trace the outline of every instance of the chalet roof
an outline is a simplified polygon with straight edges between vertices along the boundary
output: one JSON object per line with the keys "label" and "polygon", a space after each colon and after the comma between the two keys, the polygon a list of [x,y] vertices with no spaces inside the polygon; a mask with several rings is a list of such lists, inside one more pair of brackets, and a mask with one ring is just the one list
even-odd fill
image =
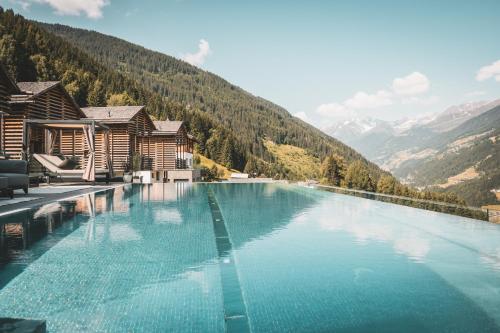
{"label": "chalet roof", "polygon": [[179,130],[183,124],[183,122],[181,121],[170,121],[166,120],[168,121],[153,121],[155,128],[156,126],[156,131],[153,132],[156,134],[176,134]]}
{"label": "chalet roof", "polygon": [[16,84],[10,76],[5,67],[1,62],[0,64],[0,76],[2,79],[2,81],[6,83],[10,93],[12,93],[16,94],[20,93],[18,86]]}
{"label": "chalet roof", "polygon": [[57,85],[61,82],[58,81],[46,81],[42,82],[18,82],[17,84],[19,88],[23,93],[35,96],[40,94]]}
{"label": "chalet roof", "polygon": [[82,108],[82,110],[88,118],[99,120],[105,123],[119,123],[128,122],[139,112],[145,107],[143,106],[109,106],[105,107],[88,107]]}
{"label": "chalet roof", "polygon": [[41,82],[18,82],[17,85],[20,91],[18,94],[11,95],[11,103],[16,104],[33,103],[35,102],[34,97],[44,93],[47,91],[56,87],[60,87],[63,93],[73,105],[76,110],[81,114],[81,117],[85,117],[79,106],[70,94],[66,90],[62,85],[60,81],[43,81]]}

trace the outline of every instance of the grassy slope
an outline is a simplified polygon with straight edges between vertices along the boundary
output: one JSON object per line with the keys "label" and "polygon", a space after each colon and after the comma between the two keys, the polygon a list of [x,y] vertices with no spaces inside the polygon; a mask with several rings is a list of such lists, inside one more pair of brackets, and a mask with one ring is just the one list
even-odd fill
{"label": "grassy slope", "polygon": [[196,155],[200,157],[200,166],[202,167],[206,167],[210,169],[215,165],[216,165],[218,169],[223,171],[223,173],[224,173],[222,178],[227,179],[232,175],[230,174],[234,172],[236,173],[241,172],[233,169],[229,169],[222,165],[217,163],[210,159],[202,155]]}
{"label": "grassy slope", "polygon": [[319,168],[320,162],[318,158],[310,154],[305,150],[301,148],[290,145],[282,144],[277,144],[267,139],[264,143],[269,152],[276,158],[278,162],[282,164],[291,171],[295,178],[299,179],[303,178],[310,179],[319,177]]}

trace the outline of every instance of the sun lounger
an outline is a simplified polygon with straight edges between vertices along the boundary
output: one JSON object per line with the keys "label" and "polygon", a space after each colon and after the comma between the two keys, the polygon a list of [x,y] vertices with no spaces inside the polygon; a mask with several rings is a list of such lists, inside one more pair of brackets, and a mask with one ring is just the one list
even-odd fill
{"label": "sun lounger", "polygon": [[[59,156],[44,154],[33,154],[33,158],[40,163],[45,170],[45,174],[49,177],[54,177],[58,178],[62,181],[63,178],[82,178],[84,171],[83,169],[63,169],[58,166],[64,161]],[[96,179],[98,175],[104,176],[106,178],[106,182],[109,182],[109,169],[96,169],[95,171]]]}

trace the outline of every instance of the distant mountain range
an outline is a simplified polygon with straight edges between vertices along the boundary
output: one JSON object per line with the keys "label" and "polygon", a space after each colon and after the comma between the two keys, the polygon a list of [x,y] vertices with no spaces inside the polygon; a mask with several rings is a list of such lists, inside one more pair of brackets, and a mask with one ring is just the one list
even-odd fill
{"label": "distant mountain range", "polygon": [[327,133],[351,146],[384,169],[390,171],[406,183],[421,187],[434,187],[441,190],[458,192],[470,204],[478,205],[497,202],[491,190],[500,188],[500,143],[497,139],[500,131],[500,99],[493,101],[472,102],[451,107],[439,113],[418,118],[400,120],[391,122],[369,118],[348,120],[325,129]]}

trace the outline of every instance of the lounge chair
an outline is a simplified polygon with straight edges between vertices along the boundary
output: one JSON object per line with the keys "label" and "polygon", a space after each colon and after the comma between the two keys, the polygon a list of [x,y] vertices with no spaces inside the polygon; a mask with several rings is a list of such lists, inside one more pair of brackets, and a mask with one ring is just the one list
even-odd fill
{"label": "lounge chair", "polygon": [[5,180],[2,181],[2,191],[7,193],[12,199],[13,195],[13,191],[16,189],[23,189],[26,194],[28,193],[29,181],[29,177],[27,171],[27,162],[23,160],[0,160],[0,178],[7,178],[7,184],[4,184]]}
{"label": "lounge chair", "polygon": [[[50,182],[50,177],[60,178],[59,180],[63,181],[63,178],[82,178],[84,171],[83,169],[63,169],[59,167],[63,161],[61,157],[53,155],[43,154],[32,154],[33,158],[40,163],[45,170],[44,174],[48,177],[46,181]],[[104,176],[108,184],[110,176],[108,169],[95,169],[96,180],[98,175]]]}

